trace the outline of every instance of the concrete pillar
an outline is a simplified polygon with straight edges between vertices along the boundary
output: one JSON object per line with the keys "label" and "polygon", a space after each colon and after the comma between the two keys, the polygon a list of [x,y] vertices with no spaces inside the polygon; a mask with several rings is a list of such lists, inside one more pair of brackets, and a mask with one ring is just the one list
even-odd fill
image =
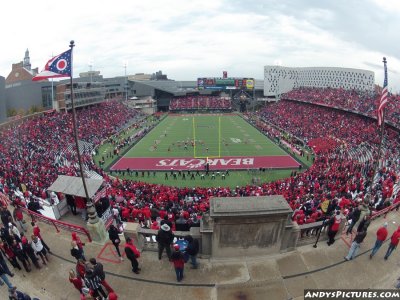
{"label": "concrete pillar", "polygon": [[199,231],[201,235],[200,256],[204,258],[209,258],[212,254],[212,246],[213,226],[213,222],[212,218],[210,218],[209,214],[205,214],[203,218],[201,219],[200,224],[200,229]]}
{"label": "concrete pillar", "polygon": [[105,226],[102,220],[100,218],[99,221],[95,223],[92,223],[88,222],[87,225],[88,230],[92,238],[92,241],[99,244],[104,245],[108,239],[108,235],[105,229]]}
{"label": "concrete pillar", "polygon": [[129,236],[133,241],[134,243],[139,249],[143,249],[144,244],[144,240],[143,236],[139,236],[138,231],[138,230],[140,227],[141,226],[137,223],[127,222],[124,231],[124,236],[126,240]]}

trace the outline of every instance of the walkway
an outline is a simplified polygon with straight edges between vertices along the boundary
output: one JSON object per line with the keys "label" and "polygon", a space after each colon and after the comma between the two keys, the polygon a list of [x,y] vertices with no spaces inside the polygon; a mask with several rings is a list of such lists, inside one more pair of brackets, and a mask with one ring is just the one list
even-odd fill
{"label": "walkway", "polygon": [[[224,300],[302,299],[303,288],[392,288],[399,275],[398,268],[399,249],[395,251],[387,261],[382,260],[387,247],[387,242],[371,261],[365,252],[373,246],[376,230],[385,220],[389,222],[389,230],[390,234],[397,228],[400,212],[391,212],[384,221],[382,217],[371,224],[367,237],[361,248],[361,254],[354,261],[344,262],[343,257],[348,252],[348,245],[339,238],[333,246],[328,247],[325,242],[319,243],[316,249],[311,246],[304,246],[293,252],[273,256],[252,258],[246,257],[235,260],[228,259],[210,260],[200,259],[201,267],[197,270],[192,270],[188,265],[185,271],[185,277],[182,283],[176,283],[174,269],[165,256],[159,262],[155,252],[144,252],[139,260],[142,270],[140,276],[130,272],[129,261],[119,262],[111,246],[104,246],[88,243],[85,247],[86,258],[95,257],[104,264],[108,281],[118,294],[120,300],[131,299],[161,299],[165,300],[210,299]],[[45,240],[53,252],[48,265],[40,270],[33,269],[30,274],[23,271],[15,271],[15,277],[10,279],[17,287],[42,300],[51,299],[58,299],[62,300],[79,299],[78,293],[68,281],[68,271],[75,266],[69,251],[70,234],[66,232],[56,233],[53,228],[44,224],[40,224]],[[7,299],[6,285],[0,288],[0,299]]]}

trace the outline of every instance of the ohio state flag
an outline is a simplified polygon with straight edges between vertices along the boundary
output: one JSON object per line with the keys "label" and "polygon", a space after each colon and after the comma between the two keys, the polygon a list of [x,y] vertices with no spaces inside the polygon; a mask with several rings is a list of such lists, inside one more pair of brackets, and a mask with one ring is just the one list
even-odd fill
{"label": "ohio state flag", "polygon": [[33,76],[32,81],[38,81],[50,78],[67,77],[71,77],[72,57],[72,48],[50,59],[46,64],[43,70],[34,77]]}

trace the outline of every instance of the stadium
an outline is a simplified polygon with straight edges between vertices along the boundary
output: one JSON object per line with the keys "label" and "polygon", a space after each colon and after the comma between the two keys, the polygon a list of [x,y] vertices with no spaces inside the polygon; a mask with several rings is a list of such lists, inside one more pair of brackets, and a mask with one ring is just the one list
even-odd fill
{"label": "stadium", "polygon": [[[78,94],[76,112],[79,149],[75,147],[72,128],[73,118],[68,82],[61,82],[57,89],[57,108],[12,120],[1,125],[0,166],[0,188],[4,204],[19,207],[34,219],[91,237],[83,219],[73,213],[73,206],[87,218],[84,197],[61,178],[81,176],[100,183],[91,195],[96,210],[90,218],[102,219],[107,231],[113,222],[139,225],[136,234],[143,237],[143,251],[151,251],[157,243],[152,238],[160,227],[158,221],[166,216],[174,232],[197,232],[203,257],[231,256],[231,252],[207,248],[205,221],[217,211],[213,204],[221,198],[240,201],[245,197],[269,199],[282,195],[290,217],[286,226],[295,237],[266,245],[247,240],[248,244],[267,253],[289,252],[299,247],[330,239],[328,221],[334,212],[342,213],[341,229],[345,232],[346,220],[358,207],[362,207],[362,216],[357,225],[366,217],[371,222],[389,214],[396,214],[400,200],[400,136],[400,95],[389,94],[385,114],[383,132],[377,125],[377,109],[381,96],[380,88],[375,86],[373,72],[364,70],[333,68],[288,68],[265,66],[264,81],[245,77],[201,77],[191,83],[169,80],[129,81],[134,92],[106,97],[101,82],[78,80],[74,87]],[[233,242],[221,233],[218,246]],[[252,251],[247,245],[237,251],[251,255]],[[81,175],[77,152],[81,157],[83,167]],[[278,235],[282,238],[287,232],[282,226]],[[86,97],[80,89],[94,90]],[[76,196],[67,205],[66,195]],[[264,223],[257,223],[261,229]]]}

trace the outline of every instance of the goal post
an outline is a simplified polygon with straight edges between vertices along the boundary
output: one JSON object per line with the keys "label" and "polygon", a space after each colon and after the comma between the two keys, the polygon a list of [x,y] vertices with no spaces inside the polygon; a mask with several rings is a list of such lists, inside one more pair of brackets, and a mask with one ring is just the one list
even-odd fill
{"label": "goal post", "polygon": [[196,145],[197,147],[196,139],[195,124],[195,118],[193,115],[192,121],[193,131],[192,129],[193,133],[193,139],[194,143],[193,148],[194,154],[193,152],[193,157],[196,158]]}

